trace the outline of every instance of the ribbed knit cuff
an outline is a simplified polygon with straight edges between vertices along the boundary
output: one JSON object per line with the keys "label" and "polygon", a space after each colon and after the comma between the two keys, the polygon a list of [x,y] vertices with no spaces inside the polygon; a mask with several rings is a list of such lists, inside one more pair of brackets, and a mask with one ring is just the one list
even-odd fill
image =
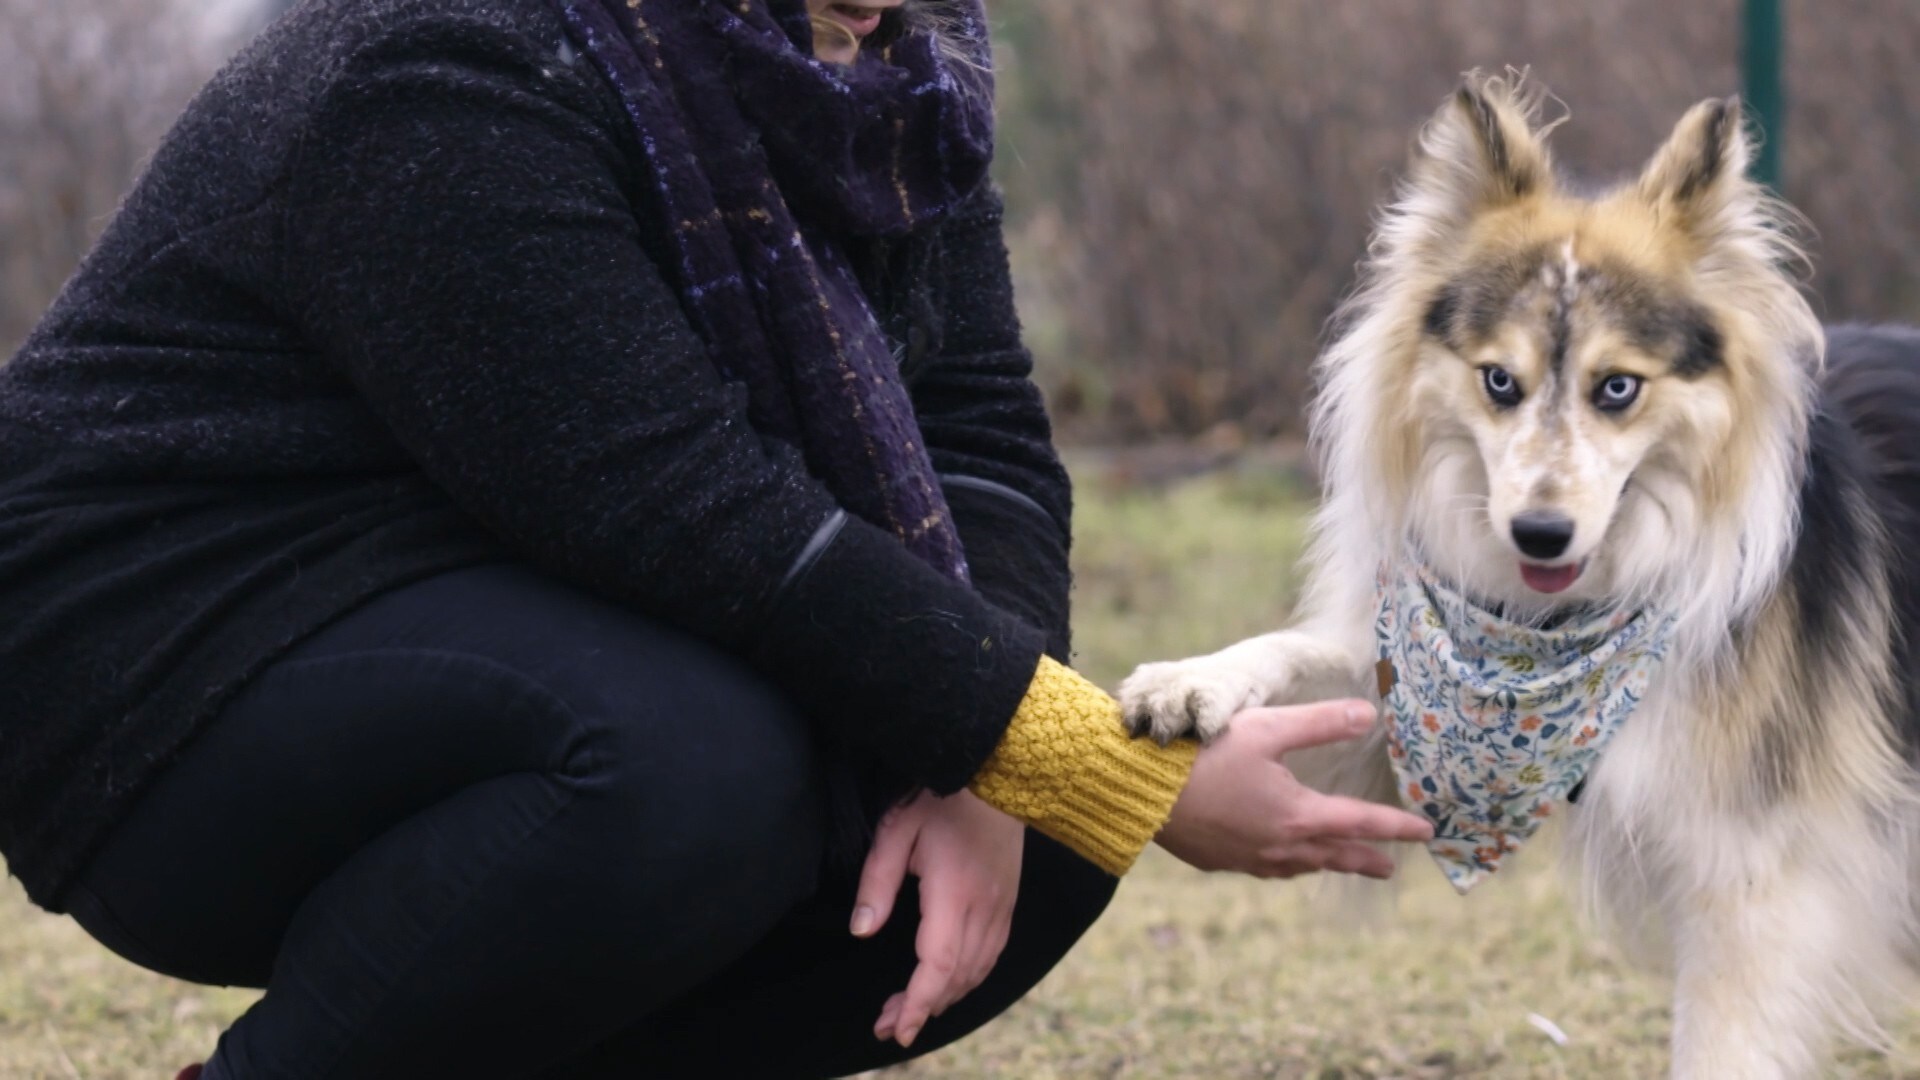
{"label": "ribbed knit cuff", "polygon": [[1043,656],[1025,697],[997,748],[970,784],[976,796],[1055,839],[1115,876],[1124,874],[1165,823],[1189,775],[1198,746],[1181,740],[1164,749],[1151,741],[1131,739],[1124,728],[1118,703],[1101,689],[1054,660]]}

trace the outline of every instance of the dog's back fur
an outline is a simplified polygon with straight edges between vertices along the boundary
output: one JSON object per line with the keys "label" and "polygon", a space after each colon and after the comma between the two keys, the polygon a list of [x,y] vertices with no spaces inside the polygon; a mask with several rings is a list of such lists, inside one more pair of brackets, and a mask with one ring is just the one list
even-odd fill
{"label": "dog's back fur", "polygon": [[[1903,326],[1843,325],[1828,330],[1828,365],[1822,388],[1822,410],[1836,421],[1830,437],[1849,441],[1868,500],[1889,542],[1890,578],[1897,635],[1894,668],[1910,676],[1901,680],[1902,700],[1895,714],[1908,761],[1920,760],[1920,330]],[[1811,527],[1803,535],[1795,554],[1796,564],[1825,564],[1829,554],[1818,551],[1822,537]]]}

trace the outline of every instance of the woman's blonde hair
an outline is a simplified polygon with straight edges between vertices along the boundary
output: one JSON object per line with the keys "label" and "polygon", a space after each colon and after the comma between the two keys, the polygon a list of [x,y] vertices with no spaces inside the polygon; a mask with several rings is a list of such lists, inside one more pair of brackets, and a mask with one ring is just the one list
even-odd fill
{"label": "woman's blonde hair", "polygon": [[[966,69],[983,70],[986,63],[984,55],[968,42],[968,28],[950,0],[906,0],[898,11],[899,24],[896,35],[927,33],[932,35],[942,55],[951,63]],[[822,36],[836,38],[853,46],[856,53],[863,43],[840,23],[814,15],[810,20],[817,40]]]}
{"label": "woman's blonde hair", "polygon": [[815,41],[815,52],[819,53],[821,41],[827,39],[837,39],[853,47],[857,53],[861,43],[859,38],[844,26],[833,20],[813,14],[810,19]]}

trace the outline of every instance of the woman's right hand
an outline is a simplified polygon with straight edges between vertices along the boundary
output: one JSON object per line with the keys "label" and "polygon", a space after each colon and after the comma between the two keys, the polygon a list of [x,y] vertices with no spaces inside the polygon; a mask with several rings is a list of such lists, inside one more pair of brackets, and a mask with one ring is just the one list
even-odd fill
{"label": "woman's right hand", "polygon": [[1432,837],[1432,825],[1422,817],[1376,803],[1319,793],[1303,785],[1281,761],[1287,752],[1363,737],[1372,727],[1376,714],[1371,705],[1356,701],[1336,701],[1296,707],[1251,709],[1238,714],[1227,731],[1200,751],[1187,784],[1155,840],[1170,853],[1198,869],[1235,871],[1265,878],[1287,878],[1328,869],[1384,879],[1392,874],[1393,860],[1373,843],[1383,841],[1424,842]]}

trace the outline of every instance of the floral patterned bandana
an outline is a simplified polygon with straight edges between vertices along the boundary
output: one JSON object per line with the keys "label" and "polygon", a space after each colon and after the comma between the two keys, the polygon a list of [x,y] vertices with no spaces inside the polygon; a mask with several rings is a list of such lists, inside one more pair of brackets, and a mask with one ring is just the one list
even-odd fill
{"label": "floral patterned bandana", "polygon": [[1545,629],[1510,621],[1444,586],[1416,559],[1395,567],[1382,566],[1377,581],[1376,634],[1381,648],[1380,684],[1390,723],[1390,755],[1404,798],[1436,826],[1428,850],[1457,891],[1464,894],[1500,866],[1583,779],[1607,743],[1632,714],[1664,656],[1675,620],[1654,612],[1577,613]]}

